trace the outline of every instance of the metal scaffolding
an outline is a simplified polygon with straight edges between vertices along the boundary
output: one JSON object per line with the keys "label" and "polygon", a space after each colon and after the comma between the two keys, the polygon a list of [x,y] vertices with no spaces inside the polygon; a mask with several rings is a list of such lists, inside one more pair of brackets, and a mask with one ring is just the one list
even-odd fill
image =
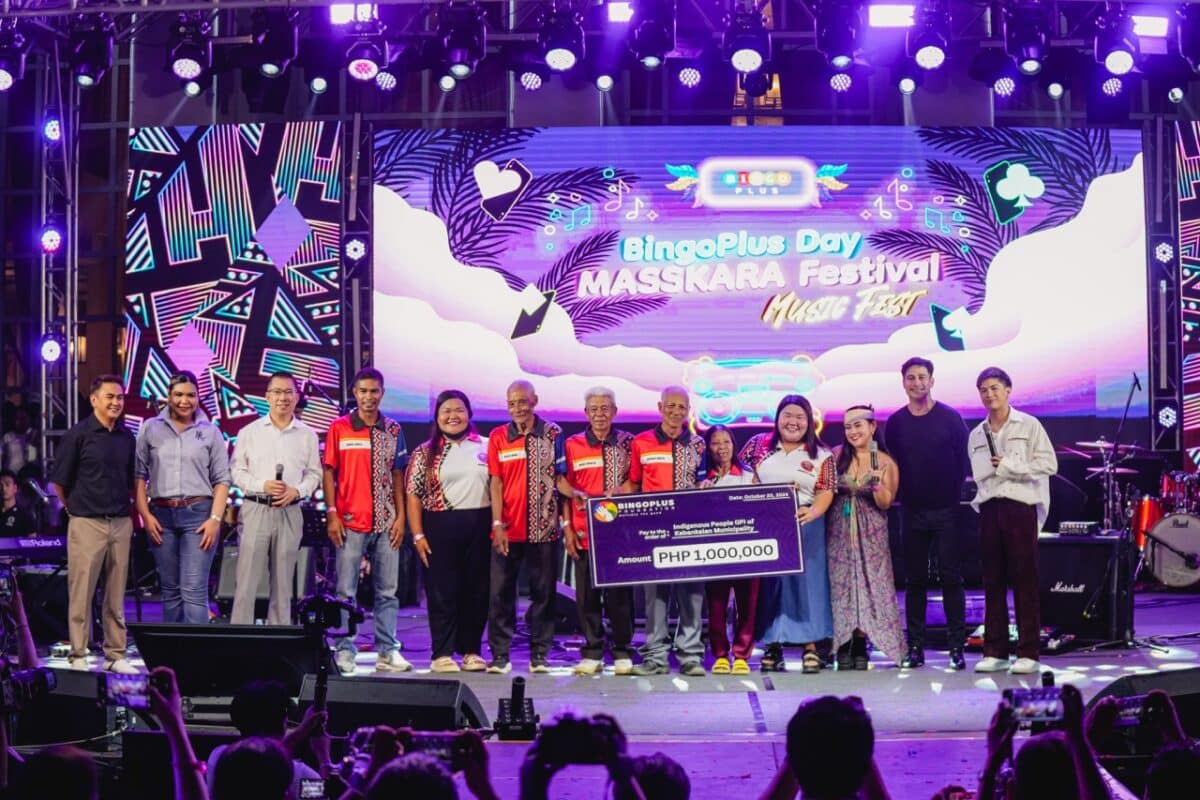
{"label": "metal scaffolding", "polygon": [[79,391],[79,315],[78,212],[79,176],[78,171],[80,116],[79,111],[79,90],[61,63],[57,51],[49,55],[42,93],[43,113],[55,108],[60,115],[61,137],[56,141],[42,135],[43,165],[40,196],[41,220],[43,224],[53,221],[60,226],[64,242],[56,252],[43,252],[40,259],[40,295],[39,316],[40,332],[43,337],[56,337],[62,345],[62,354],[51,364],[42,359],[40,371],[41,433],[41,451],[44,465],[52,464],[56,443],[65,430],[78,419]]}

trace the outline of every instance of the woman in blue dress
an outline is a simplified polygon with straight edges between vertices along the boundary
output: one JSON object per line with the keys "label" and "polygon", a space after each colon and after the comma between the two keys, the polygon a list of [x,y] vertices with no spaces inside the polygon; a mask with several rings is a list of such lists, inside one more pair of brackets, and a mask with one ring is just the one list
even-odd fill
{"label": "woman in blue dress", "polygon": [[826,552],[824,514],[832,502],[836,485],[836,471],[832,453],[817,436],[811,404],[801,395],[787,395],[778,403],[773,432],[758,434],[747,443],[740,454],[741,460],[754,470],[760,483],[789,483],[796,487],[805,573],[763,579],[758,600],[758,638],[766,648],[760,663],[762,671],[782,671],[784,667],[783,644],[798,643],[804,646],[803,673],[820,673],[822,662],[816,646],[818,641],[830,638],[833,632]]}

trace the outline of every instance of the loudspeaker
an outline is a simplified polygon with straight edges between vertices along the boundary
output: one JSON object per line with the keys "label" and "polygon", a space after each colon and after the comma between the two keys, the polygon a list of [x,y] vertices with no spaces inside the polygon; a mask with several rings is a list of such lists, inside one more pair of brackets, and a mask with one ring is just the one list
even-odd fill
{"label": "loudspeaker", "polygon": [[[34,642],[41,644],[49,644],[69,639],[68,622],[68,590],[66,569],[47,566],[26,566],[14,568]],[[92,641],[101,641],[103,636],[97,637],[94,629]]]}
{"label": "loudspeaker", "polygon": [[[351,734],[360,727],[383,724],[395,727],[406,726],[418,730],[455,730],[463,728],[488,728],[490,722],[481,704],[471,688],[459,680],[423,678],[388,678],[364,676],[340,677],[331,676],[328,682],[327,705],[329,713],[328,729],[332,735],[343,736]],[[313,703],[316,675],[304,676],[299,699],[300,716]]]}
{"label": "loudspeaker", "polygon": [[107,673],[54,669],[57,686],[51,693],[36,700],[18,715],[13,744],[24,745],[48,744],[61,742],[98,739],[118,730],[128,713],[126,709],[108,706],[99,701]]}
{"label": "loudspeaker", "polygon": [[298,694],[306,675],[317,671],[323,658],[330,667],[332,657],[321,634],[310,634],[301,626],[225,625],[198,625],[167,623],[129,623],[128,628],[148,668],[166,665],[175,671],[181,697],[230,698],[246,683],[252,680],[275,680],[283,684],[291,697]]}
{"label": "loudspeaker", "polygon": [[[222,550],[217,586],[214,598],[220,603],[232,603],[234,597],[239,549],[237,545],[225,545]],[[313,553],[314,547],[299,547],[296,565],[296,577],[293,583],[293,597],[301,598],[313,593],[314,586]],[[270,595],[269,578],[269,570],[265,568],[259,573],[256,591],[256,618],[260,617],[258,610],[260,605],[265,610]]]}
{"label": "loudspeaker", "polygon": [[1106,686],[1087,703],[1089,710],[1106,696],[1123,697],[1143,695],[1155,690],[1160,690],[1170,695],[1186,733],[1192,737],[1200,737],[1200,666],[1187,669],[1122,676]]}
{"label": "loudspeaker", "polygon": [[1133,567],[1133,548],[1129,547],[1124,537],[1112,535],[1071,536],[1042,533],[1039,537],[1039,583],[1042,626],[1056,628],[1061,633],[1074,634],[1076,642],[1102,642],[1127,640],[1133,636],[1133,607],[1130,581]]}

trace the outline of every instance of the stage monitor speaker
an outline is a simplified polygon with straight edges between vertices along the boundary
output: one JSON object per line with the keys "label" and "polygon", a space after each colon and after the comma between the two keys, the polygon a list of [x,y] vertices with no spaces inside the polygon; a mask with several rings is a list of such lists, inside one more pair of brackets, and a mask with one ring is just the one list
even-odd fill
{"label": "stage monitor speaker", "polygon": [[[217,586],[214,598],[219,602],[232,602],[236,584],[236,573],[239,549],[237,545],[225,545],[222,550]],[[313,593],[314,584],[313,571],[313,547],[301,547],[298,552],[296,570],[299,580],[293,583],[293,596],[299,598]],[[270,594],[269,575],[264,563],[264,568],[259,573],[255,596],[256,600],[256,607],[267,602]]]}
{"label": "stage monitor speaker", "polygon": [[1041,534],[1039,538],[1039,578],[1041,625],[1057,629],[1060,634],[1072,634],[1077,642],[1126,641],[1133,636],[1132,599],[1130,582],[1132,549],[1122,537],[1114,535],[1075,535]]}
{"label": "stage monitor speaker", "polygon": [[332,669],[332,656],[322,636],[315,639],[300,626],[211,625],[129,623],[128,628],[148,668],[166,665],[175,671],[181,695],[185,697],[232,697],[241,686],[252,680],[276,680],[283,684],[290,696],[298,696],[305,675],[317,672],[320,658],[328,659]]}
{"label": "stage monitor speaker", "polygon": [[1089,710],[1105,697],[1112,696],[1117,698],[1144,695],[1157,689],[1170,695],[1186,733],[1193,738],[1200,738],[1200,666],[1187,669],[1128,675],[1120,677],[1102,689],[1088,704]]}
{"label": "stage monitor speaker", "polygon": [[68,613],[68,594],[66,568],[46,566],[24,566],[14,568],[34,642],[41,644],[49,644],[70,639],[67,625]]}
{"label": "stage monitor speaker", "polygon": [[[491,724],[477,697],[469,686],[458,680],[425,678],[386,678],[366,676],[331,677],[328,683],[327,704],[329,715],[328,731],[334,736],[350,735],[360,727],[383,724],[395,727],[407,726],[417,730],[456,730],[464,728],[487,728]],[[300,695],[299,710],[301,714],[312,705],[317,675],[305,675]]]}
{"label": "stage monitor speaker", "polygon": [[106,673],[55,668],[56,686],[49,694],[35,700],[17,715],[14,743],[18,745],[35,745],[97,739],[117,731],[127,710],[105,705],[99,701]]}

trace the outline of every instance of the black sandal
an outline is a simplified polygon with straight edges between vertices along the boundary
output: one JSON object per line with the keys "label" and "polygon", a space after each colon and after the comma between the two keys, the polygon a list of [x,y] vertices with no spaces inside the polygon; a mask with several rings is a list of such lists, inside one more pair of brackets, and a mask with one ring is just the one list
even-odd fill
{"label": "black sandal", "polygon": [[836,655],[836,667],[837,671],[847,671],[853,669],[853,662],[851,654],[851,645],[848,641],[847,643],[838,648]]}
{"label": "black sandal", "polygon": [[869,669],[869,661],[867,645],[867,641],[866,637],[854,636],[851,649],[853,664],[853,669],[863,671]]}
{"label": "black sandal", "polygon": [[764,654],[760,660],[760,671],[764,673],[776,671],[780,672],[785,671],[785,663],[782,645],[777,643],[773,643],[766,645]]}
{"label": "black sandal", "polygon": [[822,668],[822,662],[818,653],[813,650],[809,650],[804,653],[802,661],[802,674],[816,674],[820,672]]}

